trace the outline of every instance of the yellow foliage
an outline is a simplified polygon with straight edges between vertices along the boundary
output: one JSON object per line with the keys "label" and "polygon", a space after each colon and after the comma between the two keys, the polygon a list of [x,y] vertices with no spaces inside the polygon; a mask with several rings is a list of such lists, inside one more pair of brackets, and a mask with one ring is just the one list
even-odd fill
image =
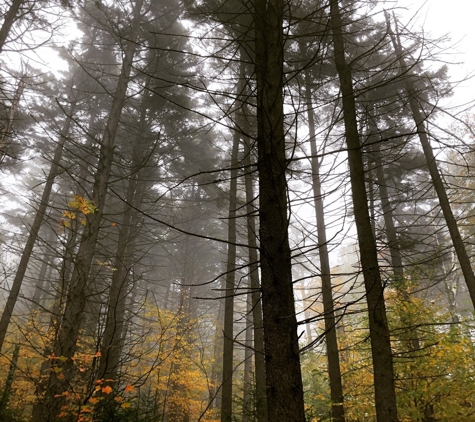
{"label": "yellow foliage", "polygon": [[70,209],[78,211],[85,215],[87,215],[95,212],[96,208],[91,200],[88,200],[83,197],[79,195],[74,194],[74,199],[67,204]]}

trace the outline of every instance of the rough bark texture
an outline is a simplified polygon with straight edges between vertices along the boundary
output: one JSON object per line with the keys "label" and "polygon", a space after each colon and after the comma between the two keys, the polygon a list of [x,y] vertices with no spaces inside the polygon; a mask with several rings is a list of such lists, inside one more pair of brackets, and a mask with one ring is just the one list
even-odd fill
{"label": "rough bark texture", "polygon": [[59,141],[56,147],[53,159],[45,185],[40,203],[28,236],[26,244],[22,253],[19,265],[3,312],[0,321],[0,351],[2,349],[7,331],[10,323],[14,308],[17,301],[32,252],[48,206],[50,196],[55,179],[60,170],[59,164],[72,121],[72,115],[76,103],[72,103],[69,113],[64,124]]}
{"label": "rough bark texture", "polygon": [[406,75],[405,80],[405,86],[408,96],[410,109],[415,123],[417,132],[422,146],[432,180],[452,241],[471,299],[473,305],[475,308],[475,275],[464,242],[462,238],[448,198],[444,183],[438,169],[436,160],[429,139],[425,125],[425,121],[426,117],[422,113],[413,81],[413,77],[405,61],[401,44],[391,28],[388,15],[386,15],[388,31],[391,37],[394,48],[400,64],[402,74]]}
{"label": "rough bark texture", "polygon": [[312,178],[318,240],[318,247],[321,271],[323,309],[324,307],[325,338],[326,342],[330,391],[332,403],[332,420],[335,422],[344,422],[345,418],[343,402],[343,391],[340,367],[340,362],[337,338],[335,313],[331,281],[331,273],[327,242],[325,221],[320,174],[320,164],[317,157],[317,151],[314,119],[311,92],[309,71],[305,71],[305,76],[306,96],[308,119],[309,134],[311,150],[311,156]]}
{"label": "rough bark texture", "polygon": [[285,137],[283,123],[283,22],[284,2],[280,0],[255,0],[257,98],[259,195],[261,278],[268,412],[268,421],[293,422],[305,422],[305,416],[298,340],[291,269],[291,254],[288,238],[287,187],[285,174],[287,165],[285,154]]}
{"label": "rough bark texture", "polygon": [[376,243],[373,235],[370,221],[362,155],[357,125],[356,110],[351,71],[345,57],[343,30],[338,0],[330,0],[332,37],[334,46],[335,61],[340,81],[340,87],[342,95],[346,142],[348,147],[348,155],[355,220],[358,239],[368,307],[371,348],[374,373],[376,418],[378,422],[394,422],[398,421],[392,356],[389,331],[386,313],[383,287],[378,263]]}
{"label": "rough bark texture", "polygon": [[234,335],[233,331],[234,325],[234,300],[236,256],[236,215],[237,193],[237,172],[239,141],[240,141],[239,132],[236,130],[234,134],[231,159],[228,223],[228,251],[226,271],[225,300],[224,315],[224,335],[223,358],[222,387],[221,422],[232,422],[233,382],[233,377],[234,367],[233,363]]}

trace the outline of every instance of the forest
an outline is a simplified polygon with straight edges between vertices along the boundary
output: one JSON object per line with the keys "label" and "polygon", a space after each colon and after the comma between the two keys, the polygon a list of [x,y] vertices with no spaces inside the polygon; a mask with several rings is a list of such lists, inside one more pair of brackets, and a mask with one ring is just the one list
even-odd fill
{"label": "forest", "polygon": [[433,38],[413,21],[420,11],[404,9],[387,0],[2,0],[0,12],[0,422],[475,422],[475,251],[472,237],[475,233],[475,122],[472,104],[449,103],[459,82],[451,80],[450,40]]}

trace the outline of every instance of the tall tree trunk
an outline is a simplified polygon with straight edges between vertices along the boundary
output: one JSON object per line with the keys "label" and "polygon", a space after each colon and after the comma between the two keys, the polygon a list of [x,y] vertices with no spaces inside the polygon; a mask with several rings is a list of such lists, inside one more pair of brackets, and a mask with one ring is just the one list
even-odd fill
{"label": "tall tree trunk", "polygon": [[[116,392],[118,375],[124,343],[125,326],[127,305],[127,298],[130,292],[129,272],[133,262],[134,252],[136,241],[139,215],[135,208],[140,208],[142,203],[142,186],[138,186],[138,173],[129,182],[126,209],[121,223],[113,274],[109,294],[106,322],[100,348],[101,354],[97,379],[102,381],[104,387],[109,386]],[[99,408],[106,411],[110,417],[114,417],[115,408],[113,399],[117,396],[114,394],[103,398]],[[133,205],[132,209],[129,204]]]}
{"label": "tall tree trunk", "polygon": [[8,405],[12,391],[12,387],[16,370],[17,368],[21,344],[16,344],[13,352],[11,361],[8,373],[5,382],[1,396],[0,401],[0,416],[1,420],[7,420],[6,418],[8,417],[6,413]]}
{"label": "tall tree trunk", "polygon": [[269,421],[292,422],[305,422],[305,416],[297,328],[291,267],[291,254],[288,237],[288,229],[286,167],[283,98],[283,51],[284,47],[283,26],[284,4],[283,0],[255,0],[255,19],[257,94],[257,117],[258,127],[257,136],[259,181],[260,251],[263,317],[268,411]]}
{"label": "tall tree trunk", "polygon": [[327,242],[325,219],[320,176],[320,163],[317,156],[315,125],[309,73],[306,69],[305,74],[305,81],[308,123],[311,152],[312,181],[318,240],[318,247],[321,271],[323,309],[324,307],[325,338],[326,342],[330,388],[330,392],[332,404],[332,420],[336,422],[345,422],[345,418],[343,402],[344,399],[340,367],[340,362],[337,338],[336,323],[331,278],[331,273]]}
{"label": "tall tree trunk", "polygon": [[[223,363],[222,359],[223,353],[223,344],[222,335],[223,331],[224,309],[223,299],[219,300],[214,339],[213,350],[213,364],[211,370],[211,385],[209,391],[209,409],[217,408],[221,409],[221,390],[220,386],[222,385],[222,369]],[[225,289],[225,281],[221,283],[221,289]]]}
{"label": "tall tree trunk", "polygon": [[[252,402],[251,398],[252,394],[252,332],[252,297],[249,292],[246,302],[246,316],[245,321],[246,325],[245,332],[245,343],[244,366],[243,389],[242,416],[242,422],[249,422],[252,414]],[[249,279],[249,285],[250,291],[252,290],[250,278]]]}
{"label": "tall tree trunk", "polygon": [[[134,146],[132,168],[133,176],[129,178],[129,182],[127,190],[126,201],[117,244],[117,250],[114,265],[114,269],[109,294],[105,327],[101,343],[101,355],[97,379],[103,380],[102,385],[108,385],[115,389],[115,383],[117,379],[123,347],[123,340],[125,332],[126,304],[129,291],[129,272],[132,265],[136,239],[138,232],[139,215],[137,210],[142,206],[144,183],[139,181],[143,175],[142,167],[146,148],[143,137],[143,130],[146,126],[146,119],[148,100],[148,95],[146,95],[142,102],[137,138]],[[113,411],[113,407],[108,411]]]}
{"label": "tall tree trunk", "polygon": [[69,112],[63,127],[59,141],[56,147],[54,155],[38,209],[35,214],[35,218],[31,227],[29,235],[21,257],[19,265],[4,309],[0,321],[0,351],[2,349],[7,331],[10,323],[14,308],[17,301],[24,278],[39,231],[44,219],[48,205],[49,199],[56,176],[59,174],[60,170],[59,164],[68,135],[72,120],[72,116],[76,103],[72,102]]}
{"label": "tall tree trunk", "polygon": [[[75,352],[81,324],[86,303],[86,295],[89,279],[89,274],[97,243],[112,165],[114,145],[120,118],[125,99],[134,55],[137,47],[136,43],[132,40],[127,45],[110,113],[107,122],[99,153],[99,160],[94,179],[92,199],[95,208],[94,212],[88,215],[75,261],[64,311],[54,353],[64,358],[55,363],[59,370],[51,372],[51,383],[46,392],[48,405],[49,417],[43,421],[56,421],[64,400],[61,395],[68,389],[74,374],[74,365],[72,359]],[[134,12],[134,26],[137,27],[143,0],[137,0]],[[55,374],[62,373],[61,379]],[[40,419],[46,415],[38,415]]]}
{"label": "tall tree trunk", "polygon": [[[243,141],[244,146],[243,163],[245,170],[244,178],[245,182],[247,232],[249,268],[250,285],[251,289],[254,350],[255,377],[256,389],[255,397],[256,403],[256,416],[258,422],[267,422],[268,418],[266,390],[265,365],[264,336],[261,296],[261,288],[259,280],[259,263],[257,243],[256,212],[254,189],[253,183],[251,161],[252,148],[251,148],[249,117],[247,106],[247,84],[242,92],[243,97],[241,102],[242,106],[242,121],[240,125],[243,129]],[[245,64],[241,62],[241,74],[243,78],[245,74]]]}
{"label": "tall tree trunk", "polygon": [[[233,380],[234,364],[233,366],[234,334],[234,308],[236,253],[236,217],[237,195],[237,170],[240,135],[237,128],[234,133],[230,166],[231,166],[230,177],[229,205],[228,220],[228,248],[226,272],[226,282],[224,294],[224,328],[223,332],[224,336],[223,357],[222,388],[221,417],[221,422],[232,422]],[[238,90],[242,84],[238,83]]]}
{"label": "tall tree trunk", "polygon": [[401,68],[401,72],[405,77],[405,88],[407,92],[410,108],[424,153],[433,184],[438,197],[440,206],[442,210],[458,259],[471,299],[473,305],[475,308],[475,275],[455,218],[453,214],[447,194],[429,139],[425,125],[426,118],[421,111],[416,90],[414,86],[412,72],[409,70],[404,58],[402,46],[398,38],[392,30],[389,19],[389,15],[386,14],[387,27]]}
{"label": "tall tree trunk", "polygon": [[20,80],[14,95],[10,109],[8,114],[6,123],[4,127],[0,133],[0,164],[7,154],[7,150],[8,146],[9,138],[12,134],[12,131],[15,120],[15,118],[22,95],[24,90],[25,84],[26,75],[23,75]]}
{"label": "tall tree trunk", "polygon": [[381,154],[380,141],[378,134],[378,129],[375,121],[373,104],[371,105],[368,114],[368,126],[370,134],[371,154],[373,159],[381,204],[382,208],[386,234],[388,241],[388,247],[390,252],[391,264],[395,280],[395,285],[399,287],[404,280],[404,272],[400,250],[399,242],[393,216],[393,209],[391,205],[384,172]]}
{"label": "tall tree trunk", "polygon": [[[397,232],[394,222],[393,209],[390,200],[386,182],[386,178],[384,173],[379,140],[376,136],[378,130],[374,119],[373,110],[373,106],[369,111],[369,121],[370,139],[375,141],[371,146],[371,150],[376,171],[377,184],[379,189],[379,196],[381,203],[385,225],[385,231],[388,241],[388,247],[390,251],[391,266],[393,271],[394,279],[392,284],[397,292],[405,301],[410,302],[411,298],[405,284],[404,271]],[[407,345],[409,350],[414,351],[420,349],[420,342],[417,333],[417,328],[411,319],[410,315],[403,313],[401,315],[401,324],[411,333],[411,337]]]}
{"label": "tall tree trunk", "polygon": [[[177,312],[177,324],[175,340],[174,353],[178,353],[182,352],[182,348],[191,343],[191,315],[190,288],[194,279],[196,255],[196,238],[189,238],[187,235],[185,243],[183,266],[183,272],[181,280],[181,286],[179,302],[179,306]],[[167,419],[168,422],[191,422],[190,418],[189,385],[183,374],[186,370],[186,366],[181,359],[176,359],[171,364],[168,390]],[[194,184],[191,198],[197,202],[198,196],[195,192],[195,186]]]}
{"label": "tall tree trunk", "polygon": [[[51,260],[47,252],[44,252],[43,258],[39,273],[38,274],[34,292],[33,296],[31,300],[31,310],[32,314],[41,306],[42,298],[44,297],[45,289],[45,281],[48,268],[51,270]],[[44,242],[47,249],[53,243],[54,237],[54,232],[51,230],[49,228],[45,237]]]}
{"label": "tall tree trunk", "polygon": [[348,155],[355,220],[358,239],[368,307],[370,335],[374,378],[376,416],[378,422],[394,422],[398,421],[394,380],[394,374],[389,330],[384,299],[384,291],[380,273],[375,239],[372,232],[368,206],[368,200],[365,183],[363,159],[358,131],[351,69],[346,62],[344,45],[343,28],[338,0],[330,0],[331,24],[335,58],[335,62],[339,77],[343,104],[343,114],[345,126],[345,135],[348,148]]}
{"label": "tall tree trunk", "polygon": [[16,19],[19,10],[22,5],[26,0],[13,0],[13,1],[8,10],[1,28],[0,29],[0,53],[2,52],[7,38],[10,32],[12,26]]}

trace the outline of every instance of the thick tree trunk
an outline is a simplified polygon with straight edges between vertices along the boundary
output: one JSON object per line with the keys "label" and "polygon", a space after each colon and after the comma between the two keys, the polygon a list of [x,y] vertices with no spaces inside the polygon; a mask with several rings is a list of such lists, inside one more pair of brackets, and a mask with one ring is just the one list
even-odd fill
{"label": "thick tree trunk", "polygon": [[466,249],[450,204],[443,180],[437,166],[437,163],[429,139],[425,125],[425,117],[421,111],[417,95],[413,81],[413,77],[405,61],[401,44],[391,28],[389,17],[386,13],[387,27],[397,56],[400,64],[402,74],[405,75],[405,88],[407,92],[410,108],[424,153],[433,184],[438,197],[440,206],[442,210],[464,278],[474,307],[475,307],[475,275]]}
{"label": "thick tree trunk", "polygon": [[283,98],[283,24],[284,4],[283,0],[255,0],[256,62],[257,88],[257,115],[258,129],[257,136],[259,181],[260,251],[264,339],[265,349],[268,417],[269,421],[292,422],[304,422],[305,418],[298,338],[291,268],[291,254],[288,237],[288,229],[286,167]]}
{"label": "thick tree trunk", "polygon": [[[223,358],[222,387],[221,422],[232,422],[233,378],[234,367],[233,363],[234,337],[234,308],[236,253],[236,216],[237,194],[237,171],[239,144],[240,139],[239,132],[235,129],[233,140],[231,161],[228,222],[228,251],[226,271],[225,299],[224,316],[224,335]],[[238,90],[240,85],[238,83]]]}
{"label": "thick tree trunk", "polygon": [[17,17],[18,12],[20,8],[25,1],[26,0],[13,0],[13,1],[5,17],[4,21],[0,30],[0,53],[2,52],[7,38],[10,32],[11,28]]}
{"label": "thick tree trunk", "polygon": [[343,29],[338,0],[331,0],[330,5],[332,36],[334,47],[335,61],[340,81],[340,87],[342,95],[346,142],[348,147],[348,155],[355,220],[359,245],[368,309],[371,346],[374,374],[376,416],[378,422],[394,422],[398,421],[392,356],[389,329],[387,320],[383,288],[378,261],[376,243],[372,231],[369,214],[367,194],[365,184],[363,160],[357,124],[356,109],[351,70],[345,59]]}
{"label": "thick tree trunk", "polygon": [[318,239],[318,247],[321,269],[322,291],[322,296],[324,312],[325,334],[328,364],[328,369],[330,385],[330,392],[332,403],[332,420],[335,422],[344,422],[345,418],[343,402],[344,399],[340,367],[340,362],[337,338],[336,324],[331,279],[331,273],[327,242],[325,221],[321,182],[320,177],[320,165],[317,154],[315,127],[310,82],[309,72],[305,71],[305,77],[306,97],[311,154],[312,182]]}
{"label": "thick tree trunk", "polygon": [[45,185],[39,207],[37,211],[25,246],[19,264],[4,310],[0,319],[0,351],[1,351],[11,319],[15,305],[17,301],[30,258],[41,226],[45,216],[55,178],[59,174],[60,170],[59,164],[68,135],[72,120],[72,116],[76,104],[72,103],[67,117],[63,127],[59,141],[56,147],[53,159]]}

